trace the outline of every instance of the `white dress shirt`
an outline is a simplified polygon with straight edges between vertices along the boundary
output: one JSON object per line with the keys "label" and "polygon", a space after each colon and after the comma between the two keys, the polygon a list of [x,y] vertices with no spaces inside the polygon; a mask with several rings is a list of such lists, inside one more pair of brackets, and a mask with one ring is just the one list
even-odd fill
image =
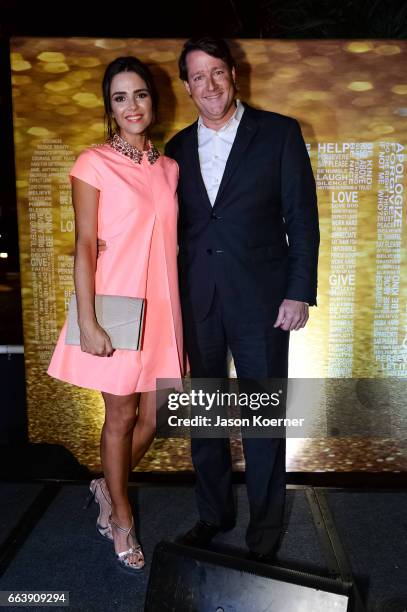
{"label": "white dress shirt", "polygon": [[228,157],[235,139],[238,127],[244,111],[244,105],[238,100],[236,100],[236,111],[226,124],[218,130],[214,130],[205,126],[201,116],[198,118],[198,148],[201,173],[207,192],[210,201],[213,207],[223,175]]}

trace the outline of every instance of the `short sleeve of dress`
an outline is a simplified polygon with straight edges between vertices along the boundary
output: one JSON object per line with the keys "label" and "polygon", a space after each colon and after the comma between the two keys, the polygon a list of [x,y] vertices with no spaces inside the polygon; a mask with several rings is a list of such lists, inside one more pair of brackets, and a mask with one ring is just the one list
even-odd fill
{"label": "short sleeve of dress", "polygon": [[177,161],[167,155],[165,155],[166,160],[170,163],[170,167],[173,169],[177,182],[179,181],[179,174],[180,174],[179,170],[179,166]]}
{"label": "short sleeve of dress", "polygon": [[100,163],[97,154],[91,149],[87,149],[81,153],[75,162],[69,174],[70,181],[74,177],[79,179],[87,183],[96,189],[101,190],[101,180]]}
{"label": "short sleeve of dress", "polygon": [[179,164],[175,161],[177,160],[173,160],[175,163],[176,167],[176,171],[177,181],[179,181],[179,173],[180,175],[179,168]]}

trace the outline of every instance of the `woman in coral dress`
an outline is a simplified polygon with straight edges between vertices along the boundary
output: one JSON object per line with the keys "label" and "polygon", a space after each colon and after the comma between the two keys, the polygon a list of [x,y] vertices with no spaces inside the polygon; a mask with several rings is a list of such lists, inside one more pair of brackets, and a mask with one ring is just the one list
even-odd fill
{"label": "woman in coral dress", "polygon": [[[109,138],[105,144],[86,149],[78,158],[70,172],[76,223],[75,285],[81,346],[65,345],[66,323],[62,330],[48,370],[51,376],[76,385],[102,391],[105,407],[105,418],[101,439],[101,456],[104,478],[92,481],[91,490],[99,506],[98,529],[102,535],[112,540],[120,565],[131,572],[144,566],[143,552],[136,538],[133,518],[127,491],[128,471],[138,463],[149,447],[155,435],[155,399],[156,379],[180,379],[183,373],[182,327],[177,274],[177,190],[178,168],[176,162],[160,154],[148,139],[148,130],[154,120],[157,101],[156,91],[149,69],[134,57],[116,58],[107,68],[103,80],[103,91]],[[146,302],[142,345],[139,351],[113,349],[109,337],[95,319],[94,294],[103,294],[145,298]],[[107,242],[107,248],[97,257],[97,237]]]}

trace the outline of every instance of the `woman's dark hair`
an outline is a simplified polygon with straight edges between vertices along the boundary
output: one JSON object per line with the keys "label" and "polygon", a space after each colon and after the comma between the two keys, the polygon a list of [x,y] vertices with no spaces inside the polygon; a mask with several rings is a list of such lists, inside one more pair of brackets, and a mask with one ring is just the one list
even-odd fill
{"label": "woman's dark hair", "polygon": [[116,130],[113,124],[112,115],[112,111],[110,95],[111,82],[116,75],[122,72],[134,72],[143,79],[151,96],[153,115],[153,120],[156,120],[158,105],[158,95],[151,72],[147,66],[138,59],[132,56],[119,57],[112,61],[107,67],[104,74],[102,85],[103,96],[105,112],[105,120],[107,127],[107,133],[109,138],[113,136]]}
{"label": "woman's dark hair", "polygon": [[231,54],[231,52],[227,44],[223,39],[206,36],[208,37],[192,38],[186,41],[184,45],[178,62],[179,68],[179,76],[181,80],[188,81],[188,76],[186,59],[188,54],[193,51],[202,51],[213,57],[221,59],[227,64],[230,70],[235,67],[235,62]]}

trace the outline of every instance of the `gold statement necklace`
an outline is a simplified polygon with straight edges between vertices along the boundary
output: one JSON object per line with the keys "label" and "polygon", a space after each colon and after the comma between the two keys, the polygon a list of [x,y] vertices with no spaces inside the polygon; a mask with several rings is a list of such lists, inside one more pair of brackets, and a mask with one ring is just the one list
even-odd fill
{"label": "gold statement necklace", "polygon": [[116,132],[107,142],[112,148],[130,159],[136,163],[141,164],[143,158],[143,154],[146,153],[147,160],[152,165],[159,159],[160,153],[156,147],[148,140],[148,148],[144,151],[130,144],[118,134]]}

